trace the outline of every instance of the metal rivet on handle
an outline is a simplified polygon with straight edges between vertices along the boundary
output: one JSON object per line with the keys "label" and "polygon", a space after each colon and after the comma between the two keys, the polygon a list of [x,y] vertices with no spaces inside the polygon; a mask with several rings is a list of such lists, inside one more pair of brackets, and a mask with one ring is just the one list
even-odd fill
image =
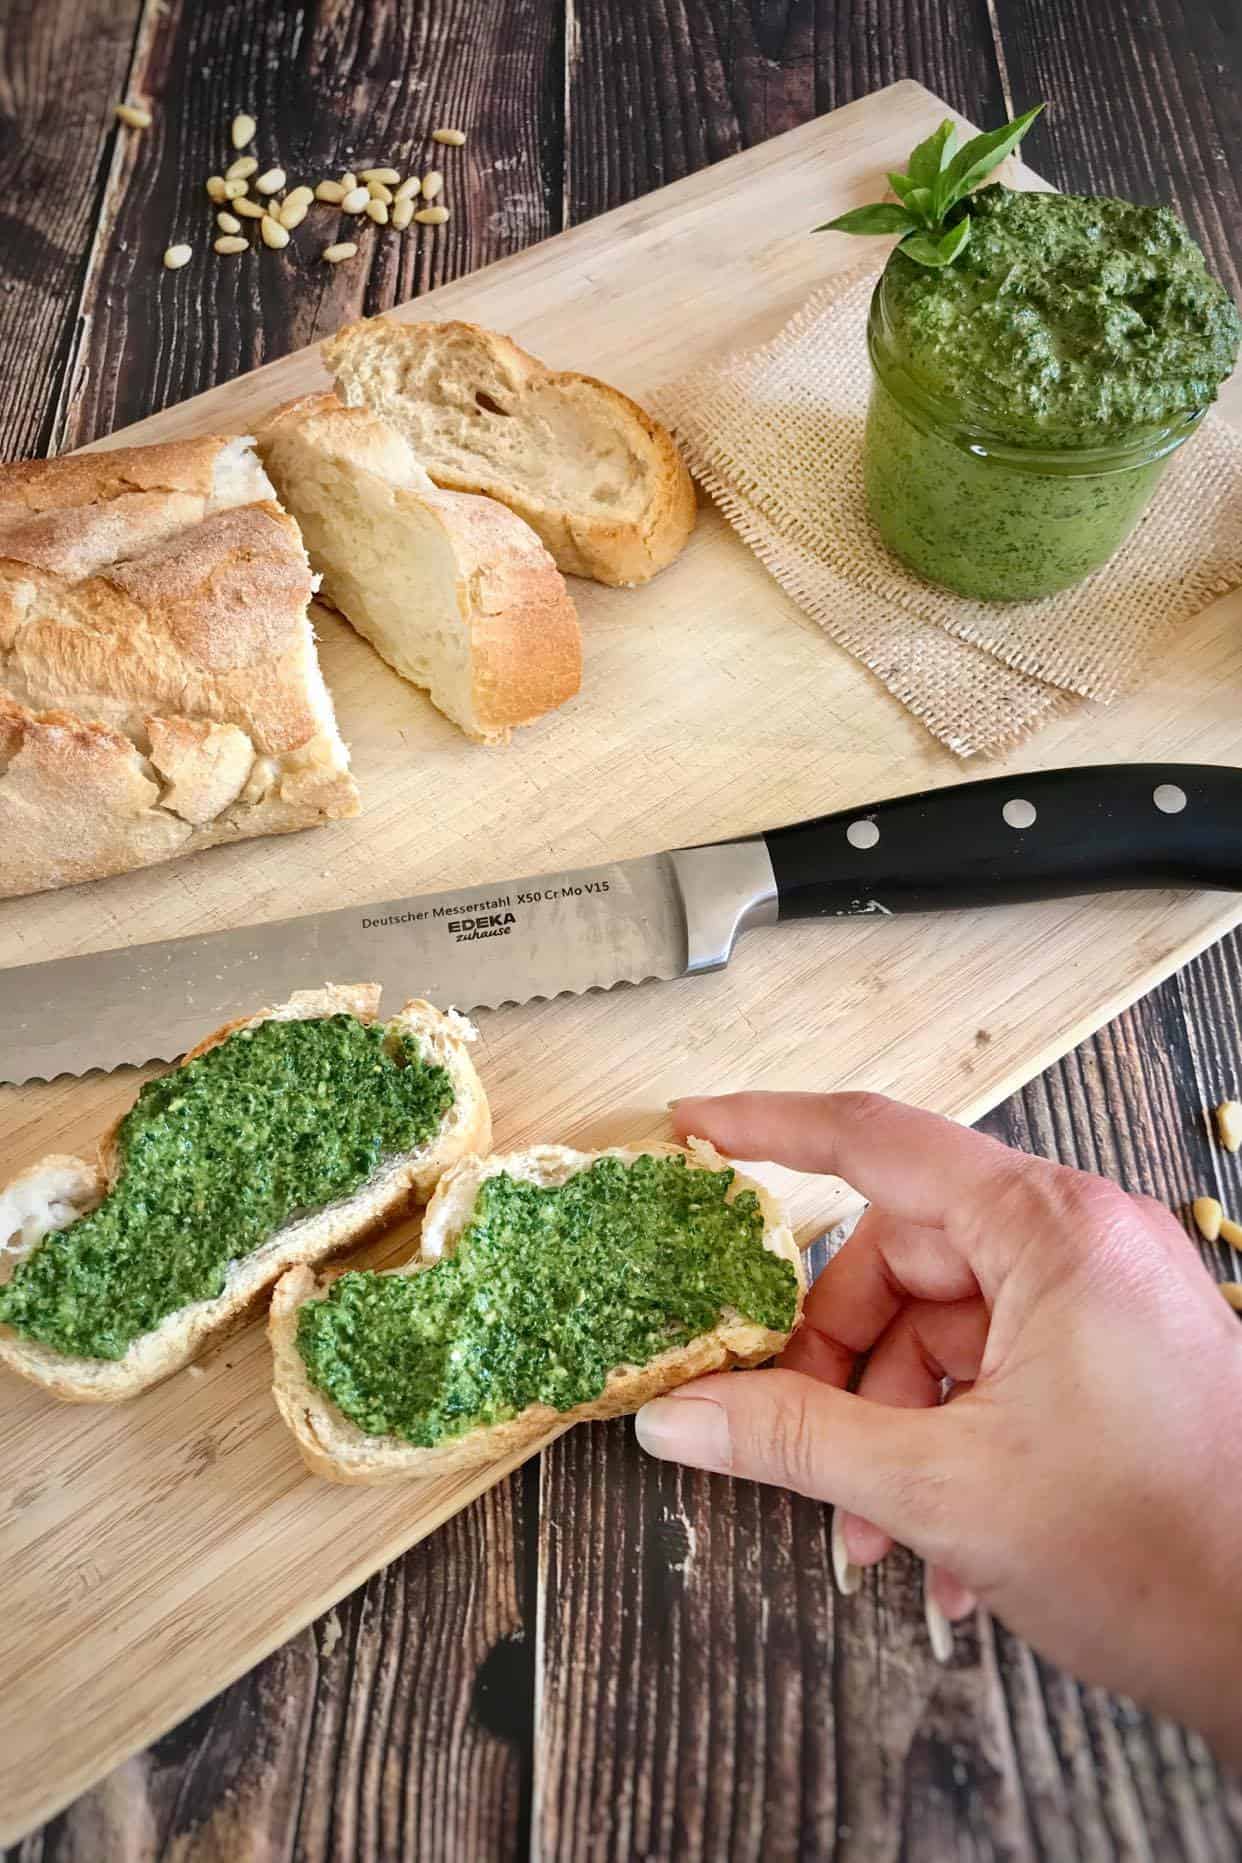
{"label": "metal rivet on handle", "polygon": [[873,848],[880,840],[880,831],[873,821],[862,819],[850,824],[846,831],[846,839],[853,848],[863,851]]}
{"label": "metal rivet on handle", "polygon": [[1180,786],[1173,784],[1162,784],[1157,786],[1153,793],[1153,801],[1158,810],[1167,814],[1176,814],[1182,812],[1187,806],[1188,798],[1185,792]]}
{"label": "metal rivet on handle", "polygon": [[1033,826],[1037,818],[1037,809],[1029,801],[1021,798],[1013,798],[1005,803],[1002,812],[1005,823],[1015,830],[1023,830]]}

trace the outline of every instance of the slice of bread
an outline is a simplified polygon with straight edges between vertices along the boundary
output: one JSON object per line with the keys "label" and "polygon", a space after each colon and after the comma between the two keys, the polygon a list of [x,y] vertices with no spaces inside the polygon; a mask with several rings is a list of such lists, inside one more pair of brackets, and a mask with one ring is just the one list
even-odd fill
{"label": "slice of bread", "polygon": [[[754,1190],[765,1218],[764,1246],[794,1264],[798,1288],[797,1307],[790,1333],[769,1330],[733,1312],[725,1313],[715,1328],[640,1365],[617,1365],[597,1398],[566,1411],[533,1404],[514,1417],[427,1448],[415,1446],[396,1436],[366,1434],[310,1379],[297,1343],[298,1313],[304,1303],[325,1298],[334,1276],[319,1280],[308,1266],[284,1274],[272,1295],[268,1326],[274,1357],[274,1397],[310,1471],[340,1483],[379,1484],[478,1467],[536,1445],[549,1432],[573,1423],[631,1413],[655,1396],[714,1370],[760,1364],[782,1349],[800,1320],[806,1282],[800,1252],[780,1207],[762,1185],[737,1173],[729,1194]],[[702,1141],[692,1140],[689,1147],[658,1145],[583,1153],[558,1145],[537,1145],[519,1153],[465,1157],[443,1176],[425,1214],[420,1256],[388,1273],[413,1275],[451,1253],[470,1220],[481,1182],[501,1172],[544,1186],[561,1184],[602,1157],[683,1156],[696,1168],[727,1169],[727,1161]]]}
{"label": "slice of bread", "polygon": [[645,582],[679,555],[695,523],[694,487],[671,435],[627,396],[588,375],[550,370],[507,337],[461,322],[403,324],[379,318],[346,327],[324,344],[323,353],[342,397],[351,406],[366,405],[400,429],[435,482],[451,489],[483,493],[508,505],[536,530],[563,572],[622,587]]}
{"label": "slice of bread", "polygon": [[[296,1264],[321,1263],[426,1199],[444,1171],[458,1159],[490,1143],[490,1109],[467,1049],[475,1032],[465,1019],[415,998],[390,1023],[416,1039],[422,1057],[449,1072],[455,1098],[434,1139],[416,1151],[391,1158],[352,1196],[315,1210],[286,1225],[259,1248],[231,1264],[223,1293],[172,1312],[158,1327],[136,1339],[120,1360],[101,1360],[65,1355],[0,1324],[0,1362],[58,1397],[74,1401],[113,1401],[131,1397],[180,1369],[244,1321],[279,1276]],[[55,1154],[30,1167],[0,1192],[0,1269],[29,1252],[48,1234],[62,1229],[97,1207],[118,1175],[117,1124],[99,1142],[99,1164]],[[346,1013],[368,1022],[378,1019],[380,988],[371,983],[297,992],[288,1003],[222,1026],[183,1059],[183,1066],[236,1031],[269,1020],[304,1020]]]}
{"label": "slice of bread", "polygon": [[257,447],[286,507],[297,519],[314,568],[323,575],[322,593],[404,678],[428,691],[433,703],[471,737],[487,743],[507,742],[513,728],[530,723],[576,694],[581,678],[581,639],[575,610],[558,569],[528,524],[494,500],[437,489],[400,433],[370,412],[324,395],[305,398],[277,412],[258,435]]}

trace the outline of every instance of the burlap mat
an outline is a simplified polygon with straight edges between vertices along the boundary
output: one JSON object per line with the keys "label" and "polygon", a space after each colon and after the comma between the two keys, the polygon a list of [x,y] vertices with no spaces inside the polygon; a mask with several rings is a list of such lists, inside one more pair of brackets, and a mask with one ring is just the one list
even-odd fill
{"label": "burlap mat", "polygon": [[878,272],[869,265],[819,290],[770,344],[705,367],[659,391],[658,410],[679,434],[693,471],[783,588],[839,644],[866,665],[935,735],[961,756],[1001,752],[1085,696],[1105,705],[1136,686],[1173,628],[1242,581],[1242,436],[1213,414],[1171,461],[1144,517],[1118,556],[1074,589],[1035,602],[988,605],[925,586],[891,557],[869,524],[859,462],[870,382],[865,337],[868,305]]}

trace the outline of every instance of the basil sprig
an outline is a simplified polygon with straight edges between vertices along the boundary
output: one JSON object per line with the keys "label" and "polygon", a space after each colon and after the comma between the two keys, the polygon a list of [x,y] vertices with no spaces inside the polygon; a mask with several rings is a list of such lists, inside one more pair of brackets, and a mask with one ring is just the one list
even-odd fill
{"label": "basil sprig", "polygon": [[937,269],[952,263],[969,243],[971,223],[967,213],[946,228],[946,216],[1013,150],[1044,107],[1042,103],[997,130],[975,137],[958,150],[956,125],[947,119],[909,155],[907,173],[890,173],[887,178],[898,202],[869,204],[848,212],[814,230],[835,230],[855,234],[904,234],[899,249],[917,263]]}

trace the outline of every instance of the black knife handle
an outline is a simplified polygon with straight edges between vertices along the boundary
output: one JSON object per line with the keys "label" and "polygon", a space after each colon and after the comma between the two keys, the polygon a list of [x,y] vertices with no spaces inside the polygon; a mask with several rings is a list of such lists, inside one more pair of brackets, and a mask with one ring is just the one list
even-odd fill
{"label": "black knife handle", "polygon": [[1242,890],[1242,770],[1224,766],[1168,764],[1106,764],[1008,776],[954,785],[830,815],[769,832],[764,837],[775,875],[780,919],[954,909],[1141,888]]}

